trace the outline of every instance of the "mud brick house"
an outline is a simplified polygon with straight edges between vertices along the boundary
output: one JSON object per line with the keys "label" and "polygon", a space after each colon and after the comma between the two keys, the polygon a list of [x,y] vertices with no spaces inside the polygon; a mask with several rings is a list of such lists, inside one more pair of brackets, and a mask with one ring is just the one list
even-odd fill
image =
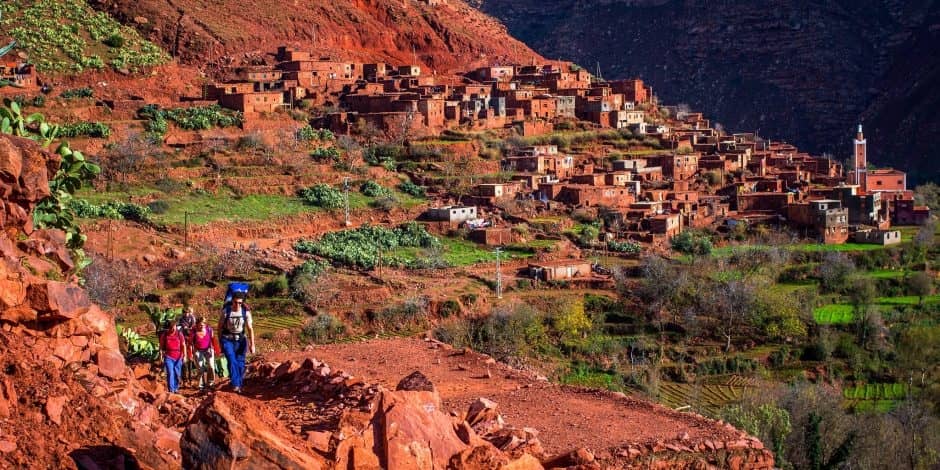
{"label": "mud brick house", "polygon": [[901,241],[901,235],[900,231],[894,230],[869,229],[853,232],[852,239],[857,243],[862,243],[882,245],[886,245],[899,244]]}
{"label": "mud brick house", "polygon": [[600,206],[617,207],[629,207],[632,203],[636,201],[636,195],[630,187],[607,186],[597,186],[578,184],[564,184],[554,199],[561,202],[574,206],[585,207]]}
{"label": "mud brick house", "polygon": [[737,195],[734,209],[740,212],[757,211],[771,211],[779,213],[784,213],[787,206],[794,202],[794,194],[789,192],[751,192]]}
{"label": "mud brick house", "polygon": [[433,221],[439,221],[455,223],[459,223],[471,220],[477,219],[477,206],[444,206],[437,208],[429,208],[425,213],[426,218]]}
{"label": "mud brick house", "polygon": [[616,93],[622,94],[625,100],[636,103],[645,103],[649,101],[649,97],[653,94],[651,88],[646,87],[643,81],[639,79],[634,79],[630,80],[618,80],[609,82],[611,88]]}
{"label": "mud brick house", "polygon": [[39,86],[37,74],[33,65],[23,63],[9,62],[0,64],[0,81],[9,82],[8,86],[0,87],[0,94],[6,94],[30,92],[38,90]]}
{"label": "mud brick house", "polygon": [[554,97],[555,103],[555,115],[559,118],[576,118],[576,96],[565,96],[559,95]]}
{"label": "mud brick house", "polygon": [[680,214],[663,214],[659,215],[655,215],[648,218],[649,227],[649,231],[654,234],[660,234],[670,238],[680,233],[682,229],[681,218]]}
{"label": "mud brick house", "polygon": [[929,219],[931,211],[929,207],[921,205],[915,205],[913,198],[909,199],[897,200],[894,202],[893,223],[900,225],[919,225],[924,223]]}
{"label": "mud brick house", "polygon": [[205,89],[205,98],[209,100],[217,100],[220,106],[241,112],[247,117],[255,116],[260,113],[273,112],[284,105],[284,90],[256,91],[254,82],[239,82],[237,83],[224,83],[207,85]]}
{"label": "mud brick house", "polygon": [[573,157],[558,153],[557,146],[553,145],[527,147],[517,150],[514,154],[502,160],[501,165],[504,170],[509,171],[530,172],[543,174],[549,173],[561,178],[566,178],[573,174],[575,166]]}
{"label": "mud brick house", "polygon": [[555,281],[571,279],[591,276],[592,270],[590,262],[580,259],[565,259],[535,263],[530,263],[528,267],[528,272],[531,277],[538,280],[547,281]]}
{"label": "mud brick house", "polygon": [[880,193],[876,192],[868,193],[860,193],[857,185],[844,185],[832,189],[832,199],[839,199],[849,212],[849,223],[865,225],[881,228],[889,228],[891,219],[888,205],[884,204]]}
{"label": "mud brick house", "polygon": [[493,66],[479,68],[467,75],[479,81],[484,82],[496,81],[509,82],[514,78],[515,72],[515,66]]}
{"label": "mud brick house", "polygon": [[506,227],[489,227],[487,228],[477,229],[470,232],[468,237],[471,241],[488,246],[500,246],[512,243],[512,232],[510,228]]}
{"label": "mud brick house", "polygon": [[848,223],[848,210],[842,206],[841,200],[824,199],[797,203],[787,205],[786,215],[789,222],[794,228],[803,229],[815,235],[818,240],[826,244],[840,244],[846,242],[849,236]]}
{"label": "mud brick house", "polygon": [[864,183],[862,189],[866,191],[891,192],[903,192],[907,190],[906,179],[906,173],[895,169],[874,169],[866,172]]}
{"label": "mud brick house", "polygon": [[695,154],[689,154],[685,155],[673,155],[667,156],[661,159],[664,176],[677,180],[684,180],[692,177],[698,172],[698,162],[699,156]]}
{"label": "mud brick house", "polygon": [[612,163],[612,169],[615,171],[628,171],[635,172],[639,169],[647,166],[647,159],[632,159],[630,160],[614,160]]}
{"label": "mud brick house", "polygon": [[474,187],[474,195],[483,202],[490,204],[494,204],[500,201],[514,198],[519,193],[521,188],[519,183],[511,182],[513,183],[490,183],[480,184]]}

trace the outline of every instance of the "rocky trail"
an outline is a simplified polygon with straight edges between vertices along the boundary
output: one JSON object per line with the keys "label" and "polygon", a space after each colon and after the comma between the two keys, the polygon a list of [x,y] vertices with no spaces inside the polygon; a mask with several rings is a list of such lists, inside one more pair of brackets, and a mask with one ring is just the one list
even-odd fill
{"label": "rocky trail", "polygon": [[391,389],[404,376],[419,370],[435,385],[445,409],[457,415],[481,397],[499,404],[500,413],[507,421],[538,429],[538,439],[548,455],[556,455],[580,448],[590,451],[601,462],[618,462],[641,452],[672,451],[705,451],[718,447],[761,448],[760,443],[750,440],[735,428],[693,414],[677,412],[655,404],[618,393],[552,384],[534,374],[513,369],[486,356],[467,350],[455,350],[447,345],[417,338],[393,338],[345,344],[319,345],[304,352],[274,353],[265,356],[263,360],[299,362],[314,357],[372,383]]}

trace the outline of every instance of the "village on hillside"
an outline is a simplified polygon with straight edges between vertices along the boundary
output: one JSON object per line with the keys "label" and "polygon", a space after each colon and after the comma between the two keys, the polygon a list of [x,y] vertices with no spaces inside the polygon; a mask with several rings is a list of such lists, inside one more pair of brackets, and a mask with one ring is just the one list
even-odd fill
{"label": "village on hillside", "polygon": [[[505,130],[524,137],[546,135],[577,122],[593,129],[616,131],[644,139],[654,149],[635,152],[567,153],[552,143],[515,147],[501,157],[500,170],[511,174],[511,181],[472,184],[468,194],[442,194],[423,216],[424,220],[470,228],[470,239],[485,245],[501,246],[513,242],[512,222],[499,216],[500,203],[514,200],[533,201],[534,218],[584,209],[605,220],[608,231],[598,235],[607,246],[665,247],[671,238],[688,229],[734,230],[735,225],[789,227],[806,238],[830,245],[852,242],[888,245],[901,242],[900,234],[892,225],[919,225],[929,218],[930,208],[916,205],[904,171],[872,168],[867,159],[867,141],[859,124],[848,169],[834,157],[809,155],[790,144],[765,138],[751,132],[727,134],[702,114],[681,106],[662,105],[642,79],[602,81],[578,66],[565,62],[540,65],[504,65],[485,67],[452,76],[438,76],[415,64],[357,63],[317,57],[313,53],[284,46],[273,54],[274,64],[231,68],[225,80],[204,84],[203,96],[179,101],[179,107],[219,106],[241,113],[246,123],[261,121],[273,113],[298,106],[325,110],[311,125],[343,136],[369,128],[401,143],[451,130]],[[40,83],[30,65],[6,63],[2,78],[16,85],[0,89],[8,93],[36,91]],[[533,273],[548,280],[580,276],[592,272],[588,262],[554,260],[552,266],[532,265]],[[104,101],[112,118],[130,118],[148,103],[138,97]]]}

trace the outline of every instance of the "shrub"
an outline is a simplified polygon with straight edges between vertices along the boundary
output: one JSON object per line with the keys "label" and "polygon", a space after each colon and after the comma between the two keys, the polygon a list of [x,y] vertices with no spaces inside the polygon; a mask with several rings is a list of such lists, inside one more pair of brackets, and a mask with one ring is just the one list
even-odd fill
{"label": "shrub", "polygon": [[166,212],[169,208],[169,202],[162,200],[158,200],[147,203],[147,207],[151,213],[156,214],[162,214]]}
{"label": "shrub", "polygon": [[335,162],[339,161],[340,156],[339,152],[336,148],[332,147],[318,147],[311,152],[310,155],[314,160],[319,161],[330,161]]}
{"label": "shrub", "polygon": [[641,244],[631,241],[621,241],[611,240],[607,242],[607,246],[608,250],[620,253],[632,254],[636,254],[640,253],[641,249]]}
{"label": "shrub", "polygon": [[303,326],[302,333],[302,337],[312,342],[323,343],[334,340],[342,336],[346,330],[346,325],[339,319],[329,314],[324,314],[318,315],[309,321]]}
{"label": "shrub", "polygon": [[35,107],[44,107],[46,100],[46,96],[41,94],[36,96],[32,99],[31,105]]}
{"label": "shrub", "polygon": [[364,195],[368,197],[372,197],[376,198],[381,197],[388,198],[392,198],[393,194],[389,189],[385,188],[374,181],[370,180],[363,183],[360,187],[360,192]]}
{"label": "shrub", "polygon": [[81,88],[69,89],[62,92],[60,96],[65,99],[86,98],[91,98],[94,94],[92,89],[87,87],[83,87]]}
{"label": "shrub", "polygon": [[363,154],[363,159],[369,164],[375,166],[385,166],[390,164],[393,165],[399,160],[403,152],[403,148],[396,145],[379,145],[366,148]]}
{"label": "shrub", "polygon": [[237,149],[242,151],[259,150],[267,148],[259,133],[251,133],[240,137],[236,145]]}
{"label": "shrub", "polygon": [[424,187],[415,184],[409,180],[407,180],[398,185],[398,189],[404,193],[410,195],[414,197],[422,198],[426,197],[426,191]]}
{"label": "shrub", "polygon": [[300,141],[311,141],[316,139],[318,134],[309,124],[298,129],[295,133],[295,138]]}
{"label": "shrub", "polygon": [[327,184],[321,183],[311,187],[302,189],[297,194],[308,204],[330,210],[335,209],[339,209],[345,205],[345,197],[341,191]]}
{"label": "shrub", "polygon": [[274,297],[282,295],[288,292],[289,288],[289,283],[286,275],[281,274],[266,282],[259,291],[265,296],[270,297]]}
{"label": "shrub", "polygon": [[106,138],[110,136],[111,130],[108,125],[100,122],[78,122],[80,123],[68,124],[59,126],[59,132],[58,136],[64,138],[71,138],[83,136],[98,138]]}
{"label": "shrub", "polygon": [[106,45],[113,48],[120,48],[124,46],[125,40],[123,36],[118,33],[113,33],[105,39],[102,42]]}

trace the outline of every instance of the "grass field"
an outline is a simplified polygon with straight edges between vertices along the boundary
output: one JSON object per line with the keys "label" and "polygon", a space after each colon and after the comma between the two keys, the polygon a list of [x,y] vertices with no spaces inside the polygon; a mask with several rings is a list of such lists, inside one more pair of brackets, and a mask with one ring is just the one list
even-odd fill
{"label": "grass field", "polygon": [[846,401],[849,407],[853,408],[856,412],[888,412],[894,409],[907,395],[907,390],[904,384],[898,383],[877,383],[873,384],[863,384],[843,389],[843,397]]}
{"label": "grass field", "polygon": [[[443,249],[440,255],[442,260],[449,265],[457,267],[475,265],[473,264],[495,262],[496,258],[494,249],[481,246],[467,240],[451,238],[441,238]],[[505,247],[500,260],[523,259],[534,255],[533,249],[521,245]],[[431,254],[420,248],[408,247],[400,247],[393,251],[391,255],[408,260],[413,260]]]}
{"label": "grass field", "polygon": [[837,325],[853,323],[854,317],[854,309],[852,305],[844,304],[831,304],[815,308],[813,312],[814,321],[818,324],[827,325]]}
{"label": "grass field", "polygon": [[[813,314],[815,322],[819,324],[831,325],[850,324],[854,319],[854,309],[852,305],[841,303],[836,303],[815,308]],[[899,296],[897,297],[881,297],[876,299],[875,305],[882,308],[886,308],[902,306],[915,306],[920,304],[920,299],[916,296]],[[935,295],[925,296],[923,300],[924,304],[931,304],[940,302],[940,294],[933,294]]]}

